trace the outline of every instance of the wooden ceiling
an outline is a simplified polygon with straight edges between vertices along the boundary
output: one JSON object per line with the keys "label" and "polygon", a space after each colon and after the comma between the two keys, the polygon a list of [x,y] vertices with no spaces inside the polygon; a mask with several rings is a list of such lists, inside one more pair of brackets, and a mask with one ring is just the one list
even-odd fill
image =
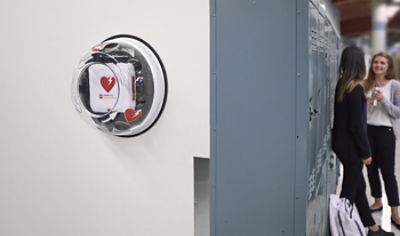
{"label": "wooden ceiling", "polygon": [[[341,17],[340,24],[341,30],[341,34],[344,36],[353,37],[368,34],[370,34],[372,27],[372,6],[372,0],[332,0],[332,2],[338,9],[340,13]],[[397,40],[400,36],[400,10],[389,22],[387,27],[388,31],[388,40]],[[391,1],[387,1],[388,3]]]}

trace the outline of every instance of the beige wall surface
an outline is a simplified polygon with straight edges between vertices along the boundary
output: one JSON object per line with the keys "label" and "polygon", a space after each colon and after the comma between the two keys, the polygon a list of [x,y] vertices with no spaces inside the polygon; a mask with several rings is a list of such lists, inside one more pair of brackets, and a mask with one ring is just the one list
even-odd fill
{"label": "beige wall surface", "polygon": [[[193,191],[193,156],[209,157],[209,1],[165,0],[63,1],[39,0],[35,1],[3,0],[0,5],[0,66],[1,70],[0,105],[2,111],[0,117],[0,235],[5,236],[72,236],[126,236],[191,236],[194,230]],[[107,135],[86,124],[73,108],[70,91],[73,70],[81,57],[90,47],[115,34],[132,34],[145,40],[157,51],[165,66],[168,79],[168,99],[162,116],[152,128],[141,136],[130,138],[120,138]]]}

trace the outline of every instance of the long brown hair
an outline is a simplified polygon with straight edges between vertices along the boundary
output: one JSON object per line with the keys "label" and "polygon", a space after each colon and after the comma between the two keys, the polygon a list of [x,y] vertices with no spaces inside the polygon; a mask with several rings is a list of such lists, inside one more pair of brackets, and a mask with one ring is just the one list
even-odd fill
{"label": "long brown hair", "polygon": [[364,57],[364,53],[359,47],[351,46],[344,49],[342,54],[340,63],[339,68],[340,80],[338,92],[338,96],[337,98],[338,102],[342,102],[346,93],[350,93],[363,79],[365,75],[366,69]]}
{"label": "long brown hair", "polygon": [[379,52],[373,56],[371,60],[371,64],[369,68],[367,79],[363,82],[364,88],[364,93],[367,93],[374,87],[375,83],[375,74],[373,71],[372,66],[373,68],[373,63],[376,57],[380,56],[386,58],[388,62],[388,69],[385,75],[385,79],[388,80],[396,79],[396,70],[392,57],[387,54],[383,52]]}

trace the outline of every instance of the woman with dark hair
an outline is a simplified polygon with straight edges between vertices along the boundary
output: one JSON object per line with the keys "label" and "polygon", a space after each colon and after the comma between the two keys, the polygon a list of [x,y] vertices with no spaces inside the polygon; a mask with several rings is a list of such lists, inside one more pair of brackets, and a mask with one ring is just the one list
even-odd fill
{"label": "woman with dark hair", "polygon": [[369,227],[368,236],[387,235],[394,235],[394,234],[383,230],[377,225],[371,215],[365,191],[366,187],[362,172],[363,164],[369,165],[372,160],[367,134],[366,99],[361,83],[365,75],[365,70],[364,53],[360,48],[351,46],[344,49],[339,67],[340,78],[337,84],[335,93],[334,116],[334,124],[332,134],[332,148],[343,165],[344,172],[343,177],[342,190],[340,196],[348,199],[351,203],[356,205],[362,222],[364,226]]}
{"label": "woman with dark hair", "polygon": [[381,184],[378,170],[380,170],[383,179],[389,205],[391,208],[391,222],[400,230],[400,219],[398,211],[399,201],[398,187],[395,175],[395,141],[397,135],[396,119],[400,117],[400,82],[396,81],[396,72],[392,57],[382,52],[373,56],[367,78],[364,82],[364,91],[367,97],[367,131],[373,160],[370,166],[368,166],[368,177],[371,189],[371,195],[375,198],[375,202],[370,206],[371,212],[381,211],[383,207],[382,204],[382,195]]}

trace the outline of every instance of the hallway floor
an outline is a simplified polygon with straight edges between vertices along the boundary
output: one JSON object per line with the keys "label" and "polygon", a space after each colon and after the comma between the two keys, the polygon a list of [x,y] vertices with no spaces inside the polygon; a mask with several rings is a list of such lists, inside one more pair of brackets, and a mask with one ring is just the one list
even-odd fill
{"label": "hallway floor", "polygon": [[[375,220],[377,224],[381,225],[382,228],[388,231],[394,232],[395,234],[400,236],[400,230],[399,230],[392,224],[390,219],[391,217],[391,213],[390,206],[387,205],[387,200],[385,195],[384,195],[382,200],[384,205],[383,207],[383,211],[372,213],[373,217]],[[369,193],[369,189],[367,189],[367,196],[370,204],[371,203],[372,204],[374,200],[373,199],[370,195]],[[399,172],[397,168],[397,177],[399,176]]]}

